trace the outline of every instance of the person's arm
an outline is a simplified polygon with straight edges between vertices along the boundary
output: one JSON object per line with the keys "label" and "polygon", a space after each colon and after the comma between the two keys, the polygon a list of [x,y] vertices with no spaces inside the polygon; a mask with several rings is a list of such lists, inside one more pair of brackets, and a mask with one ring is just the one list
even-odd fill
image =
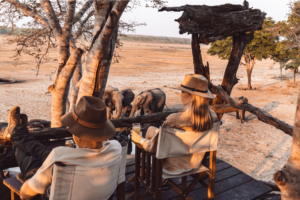
{"label": "person's arm", "polygon": [[136,143],[138,143],[142,145],[145,150],[149,152],[154,153],[156,152],[157,142],[159,130],[158,128],[152,126],[148,128],[146,135],[148,135],[150,140],[145,139],[139,134],[134,131],[131,131],[131,139]]}
{"label": "person's arm", "polygon": [[149,141],[145,139],[139,134],[134,131],[131,131],[131,138],[133,142],[138,143],[142,145],[145,144],[143,143]]}
{"label": "person's arm", "polygon": [[39,194],[40,193],[38,193],[31,188],[28,184],[28,179],[22,186],[20,190],[20,198],[23,200],[30,200],[34,197]]}

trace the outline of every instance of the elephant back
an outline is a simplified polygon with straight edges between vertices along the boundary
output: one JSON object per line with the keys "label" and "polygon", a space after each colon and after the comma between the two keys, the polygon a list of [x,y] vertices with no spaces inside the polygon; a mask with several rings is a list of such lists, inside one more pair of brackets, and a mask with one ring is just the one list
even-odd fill
{"label": "elephant back", "polygon": [[122,103],[123,107],[125,107],[129,106],[134,99],[135,95],[132,91],[131,89],[124,89],[122,90],[121,91],[121,92],[124,98],[123,97]]}
{"label": "elephant back", "polygon": [[153,98],[153,103],[155,104],[155,108],[156,108],[155,112],[162,112],[164,108],[166,99],[166,95],[160,88],[157,88],[153,89],[147,91],[150,92],[152,94]]}

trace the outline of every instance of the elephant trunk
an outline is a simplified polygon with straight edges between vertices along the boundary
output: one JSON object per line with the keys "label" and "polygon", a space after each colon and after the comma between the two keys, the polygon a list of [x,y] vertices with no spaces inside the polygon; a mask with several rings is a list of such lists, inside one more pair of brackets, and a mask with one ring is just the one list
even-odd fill
{"label": "elephant trunk", "polygon": [[112,119],[111,116],[111,109],[108,107],[106,107],[107,111],[107,119]]}
{"label": "elephant trunk", "polygon": [[116,111],[116,115],[112,115],[113,120],[114,119],[116,119],[120,118],[122,111],[122,100],[123,99],[119,98],[114,102]]}
{"label": "elephant trunk", "polygon": [[133,117],[133,116],[137,110],[138,105],[137,107],[137,105],[133,105],[131,112],[129,116],[129,117]]}

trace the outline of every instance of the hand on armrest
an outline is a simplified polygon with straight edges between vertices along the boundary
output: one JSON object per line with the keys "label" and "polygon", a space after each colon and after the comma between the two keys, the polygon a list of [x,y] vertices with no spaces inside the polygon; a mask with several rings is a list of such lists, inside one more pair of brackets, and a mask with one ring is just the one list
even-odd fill
{"label": "hand on armrest", "polygon": [[33,198],[34,197],[39,194],[40,193],[38,193],[31,188],[28,184],[28,179],[22,186],[20,190],[20,198],[23,200],[29,200]]}

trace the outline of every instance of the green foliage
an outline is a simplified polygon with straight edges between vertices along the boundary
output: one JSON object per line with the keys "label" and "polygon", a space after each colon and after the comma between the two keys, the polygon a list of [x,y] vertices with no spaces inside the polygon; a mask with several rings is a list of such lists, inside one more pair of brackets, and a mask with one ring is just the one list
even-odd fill
{"label": "green foliage", "polygon": [[294,1],[294,2],[289,5],[291,5],[291,9],[287,21],[282,21],[277,23],[276,26],[275,30],[277,33],[282,39],[280,42],[278,42],[276,50],[272,58],[277,62],[280,62],[280,67],[289,70],[287,69],[292,70],[295,72],[297,72],[300,65],[300,53],[299,48],[300,44],[300,40],[299,36],[300,32],[300,17],[299,13],[300,9],[300,1]]}
{"label": "green foliage", "polygon": [[[263,29],[258,31],[255,31],[254,35],[254,39],[247,45],[244,51],[244,53],[251,55],[251,57],[254,57],[259,60],[266,59],[270,57],[272,55],[276,48],[276,44],[278,39],[275,35],[268,31],[268,29],[274,27],[275,25],[275,21],[270,17],[265,20],[263,25]],[[229,59],[231,52],[233,44],[232,37],[229,37],[224,40],[219,40],[211,44],[211,46],[209,50],[208,49],[208,54],[213,55],[217,55],[222,59]]]}

